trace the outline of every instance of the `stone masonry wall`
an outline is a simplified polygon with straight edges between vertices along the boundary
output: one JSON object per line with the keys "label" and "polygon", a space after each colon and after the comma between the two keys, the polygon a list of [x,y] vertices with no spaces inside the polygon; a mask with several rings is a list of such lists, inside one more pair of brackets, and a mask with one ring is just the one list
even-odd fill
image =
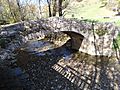
{"label": "stone masonry wall", "polygon": [[[82,21],[74,19],[55,18],[54,18],[52,17],[53,18],[42,19],[35,21],[28,21],[15,24],[3,26],[2,27],[1,26],[0,37],[6,38],[10,38],[11,37],[13,38],[11,42],[9,43],[7,48],[3,50],[2,49],[2,53],[4,50],[6,54],[6,51],[12,52],[15,49],[21,46],[22,44],[27,42],[29,40],[36,39],[40,38],[39,39],[46,37],[44,36],[48,34],[48,33],[55,32],[65,32],[63,31],[71,32],[71,31],[79,34],[84,36],[84,39],[79,50],[93,55],[107,55],[112,54],[112,48],[113,38],[117,38],[116,37],[120,29],[113,24],[109,23],[102,23],[87,21],[82,20]],[[106,32],[104,35],[100,36],[95,32],[101,30],[102,30]],[[7,56],[3,53],[0,57],[3,58],[3,56]],[[76,43],[75,41],[74,44],[77,44],[78,41],[76,39]]]}

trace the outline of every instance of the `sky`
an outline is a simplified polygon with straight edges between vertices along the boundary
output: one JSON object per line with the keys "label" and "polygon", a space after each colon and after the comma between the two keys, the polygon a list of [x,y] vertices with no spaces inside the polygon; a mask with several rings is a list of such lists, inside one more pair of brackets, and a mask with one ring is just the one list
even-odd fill
{"label": "sky", "polygon": [[[27,2],[38,5],[39,4],[39,0],[20,0],[22,4],[23,4]],[[45,0],[41,0],[41,5],[43,5],[47,3],[47,1]]]}

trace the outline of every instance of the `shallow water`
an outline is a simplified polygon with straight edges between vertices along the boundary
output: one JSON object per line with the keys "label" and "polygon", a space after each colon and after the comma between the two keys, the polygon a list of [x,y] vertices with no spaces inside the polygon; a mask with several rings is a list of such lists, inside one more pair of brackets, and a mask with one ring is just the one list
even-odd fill
{"label": "shallow water", "polygon": [[28,51],[32,51],[41,50],[45,47],[47,47],[47,49],[51,49],[54,44],[51,43],[43,40],[39,41],[31,41],[27,42],[27,43],[24,48],[28,50]]}
{"label": "shallow water", "polygon": [[[97,90],[95,89],[101,90],[99,89],[108,90],[115,90],[119,90],[120,86],[119,85],[120,81],[118,81],[120,74],[117,70],[116,72],[114,65],[115,65],[115,60],[109,57],[103,57],[105,56],[98,57],[92,56],[88,54],[85,53],[72,50],[70,48],[69,42],[65,42],[65,44],[61,46],[55,45],[55,44],[45,40],[40,40],[42,41],[33,41],[29,42],[19,51],[18,56],[18,65],[20,65],[28,73],[31,78],[29,79],[33,80],[34,84],[37,85],[36,89],[34,90],[40,90],[37,88],[48,90],[48,89],[53,90],[81,90],[79,89],[86,90],[92,90],[90,89]],[[116,82],[117,79],[117,84]]]}
{"label": "shallow water", "polygon": [[8,61],[4,67],[0,66],[0,90],[102,90],[119,90],[120,88],[120,65],[116,62],[114,57],[101,56],[99,57],[93,56],[86,53],[81,52],[73,50],[70,47],[70,43],[69,41],[61,42],[63,44],[57,44],[57,46],[54,42],[50,42],[49,40],[42,39],[44,40],[34,41],[32,41],[32,40],[28,42],[20,48],[15,51],[16,56],[15,57],[14,63],[9,66],[8,65]]}

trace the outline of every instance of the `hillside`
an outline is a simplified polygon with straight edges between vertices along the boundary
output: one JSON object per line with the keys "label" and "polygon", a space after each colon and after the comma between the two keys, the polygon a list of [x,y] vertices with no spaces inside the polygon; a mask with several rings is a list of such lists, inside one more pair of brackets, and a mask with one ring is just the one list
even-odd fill
{"label": "hillside", "polygon": [[120,22],[119,18],[120,20],[120,16],[116,16],[117,12],[115,12],[111,10],[107,7],[101,7],[104,5],[99,1],[101,0],[83,0],[80,2],[78,2],[74,0],[73,1],[71,0],[70,4],[69,5],[66,9],[66,11],[65,9],[66,13],[65,17],[68,18],[76,18],[81,19],[82,16],[82,19],[89,19],[96,20],[104,22],[115,22],[118,26]]}

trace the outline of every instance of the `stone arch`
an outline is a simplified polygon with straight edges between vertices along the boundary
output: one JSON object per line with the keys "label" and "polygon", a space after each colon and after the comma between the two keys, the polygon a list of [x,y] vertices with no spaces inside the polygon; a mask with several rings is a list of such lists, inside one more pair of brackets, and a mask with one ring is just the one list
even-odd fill
{"label": "stone arch", "polygon": [[[25,40],[27,41],[25,37],[25,35],[28,35],[30,31],[31,32],[31,36],[33,36],[35,35],[32,35],[32,31],[34,33],[38,32],[43,31],[43,34],[39,34],[42,35],[44,38],[44,33],[47,34],[51,32],[63,32],[67,34],[71,37],[72,48],[81,51],[94,55],[96,55],[95,50],[95,47],[93,42],[94,42],[98,49],[98,53],[97,55],[108,55],[111,51],[112,54],[112,47],[113,39],[116,38],[117,35],[120,30],[120,28],[115,26],[114,24],[110,23],[105,23],[91,22],[83,20],[69,19],[61,18],[51,17],[53,18],[42,19],[35,21],[22,22],[15,24],[3,26],[4,27],[0,28],[1,30],[0,34],[5,34],[6,38],[7,36],[11,36],[11,31],[13,31],[13,34],[18,33],[19,33],[20,38],[19,41],[22,40],[24,44]],[[94,40],[93,28],[96,32],[96,30],[108,31],[107,32],[106,34],[102,36],[96,35],[96,39]],[[82,41],[82,45],[81,46],[81,42],[79,42],[79,40]],[[102,53],[99,54],[99,52],[104,52]],[[101,41],[103,41],[102,38],[104,39],[104,42]],[[82,38],[84,38],[83,42],[82,39]],[[84,46],[86,47],[81,47]],[[24,32],[24,36],[23,34]],[[109,41],[109,45],[108,43]]]}

